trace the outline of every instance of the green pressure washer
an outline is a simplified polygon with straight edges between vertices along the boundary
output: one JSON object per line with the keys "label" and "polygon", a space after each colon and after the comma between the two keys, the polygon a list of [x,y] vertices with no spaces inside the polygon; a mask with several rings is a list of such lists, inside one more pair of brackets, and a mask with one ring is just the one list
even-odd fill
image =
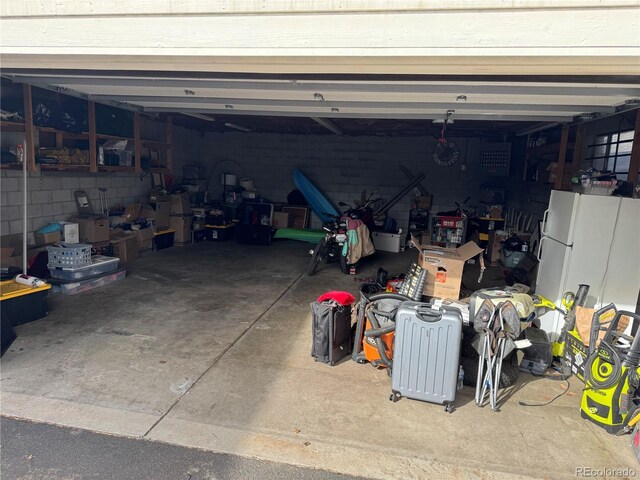
{"label": "green pressure washer", "polygon": [[[589,356],[584,366],[585,386],[581,402],[581,416],[604,428],[610,433],[616,433],[626,428],[627,417],[631,418],[640,404],[640,336],[637,331],[640,324],[640,315],[618,310],[611,304],[595,312],[590,335]],[[596,347],[599,334],[605,327],[607,332]],[[630,319],[629,323],[622,323],[622,319]]]}

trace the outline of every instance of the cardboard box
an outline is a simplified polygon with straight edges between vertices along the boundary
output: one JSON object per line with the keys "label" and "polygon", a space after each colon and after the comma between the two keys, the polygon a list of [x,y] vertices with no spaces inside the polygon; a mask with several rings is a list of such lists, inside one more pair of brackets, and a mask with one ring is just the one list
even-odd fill
{"label": "cardboard box", "polygon": [[4,267],[8,267],[12,266],[21,268],[23,259],[22,254],[23,249],[22,246],[22,234],[11,234],[9,235],[3,235],[0,239],[0,265]]}
{"label": "cardboard box", "polygon": [[98,215],[89,215],[85,216],[78,216],[71,219],[74,222],[78,223],[80,242],[85,243],[96,243],[109,241],[109,219],[106,217]]}
{"label": "cardboard box", "polygon": [[124,216],[125,222],[131,223],[138,219],[139,215],[140,217],[141,206],[138,202],[134,204],[129,205],[125,208],[125,212]]}
{"label": "cardboard box", "polygon": [[418,196],[415,198],[415,202],[416,208],[424,210],[429,210],[431,207],[432,200],[432,196],[428,195],[424,196]]}
{"label": "cardboard box", "polygon": [[170,228],[176,230],[174,240],[177,243],[190,243],[191,239],[191,227],[193,219],[193,216],[190,215],[186,216],[170,216]]}
{"label": "cardboard box", "polygon": [[283,212],[274,212],[273,215],[272,224],[273,228],[289,228],[293,221],[293,217],[289,213]]}
{"label": "cardboard box", "polygon": [[496,265],[500,259],[500,254],[502,247],[502,241],[509,239],[509,234],[504,231],[493,231],[489,233],[489,239],[487,251],[487,259],[491,264]]}
{"label": "cardboard box", "polygon": [[282,208],[282,212],[288,213],[292,219],[292,228],[307,228],[308,220],[308,214],[309,210],[308,207],[284,206]]}
{"label": "cardboard box", "polygon": [[124,230],[121,228],[113,228],[109,230],[109,238],[111,239],[119,237],[123,234]]}
{"label": "cardboard box", "polygon": [[153,247],[153,239],[154,235],[153,233],[153,229],[149,228],[141,229],[134,230],[134,232],[138,241],[138,251],[143,252],[151,250]]}
{"label": "cardboard box", "polygon": [[149,199],[150,203],[155,204],[157,203],[171,201],[171,197],[162,192],[159,192],[155,191],[150,193],[150,195]]}
{"label": "cardboard box", "polygon": [[167,201],[156,203],[155,210],[155,226],[158,231],[163,230],[169,228],[170,222],[170,218],[172,206],[172,202]]}
{"label": "cardboard box", "polygon": [[119,258],[121,263],[128,263],[138,258],[138,241],[136,235],[132,233],[124,233],[120,236],[109,240],[113,247],[113,255]]}
{"label": "cardboard box", "polygon": [[148,205],[144,205],[140,207],[139,217],[144,218],[148,220],[154,220],[156,216],[155,210],[153,206]]}
{"label": "cardboard box", "polygon": [[0,258],[4,259],[12,257],[15,249],[14,248],[9,246],[7,247],[2,246],[4,247],[0,247]]}
{"label": "cardboard box", "polygon": [[190,205],[189,195],[187,192],[182,194],[177,194],[171,195],[171,215],[191,215],[192,213]]}
{"label": "cardboard box", "polygon": [[42,233],[34,232],[35,241],[37,246],[52,244],[61,242],[61,231],[56,231],[54,232],[46,233]]}
{"label": "cardboard box", "polygon": [[463,271],[466,261],[482,253],[483,249],[473,242],[469,242],[455,249],[442,248],[423,243],[417,238],[412,235],[412,242],[419,252],[418,262],[421,267],[427,270],[427,276],[424,289],[424,295],[440,298],[454,300],[459,299]]}
{"label": "cardboard box", "polygon": [[79,243],[79,225],[74,222],[57,222],[62,228],[62,241],[66,243]]}

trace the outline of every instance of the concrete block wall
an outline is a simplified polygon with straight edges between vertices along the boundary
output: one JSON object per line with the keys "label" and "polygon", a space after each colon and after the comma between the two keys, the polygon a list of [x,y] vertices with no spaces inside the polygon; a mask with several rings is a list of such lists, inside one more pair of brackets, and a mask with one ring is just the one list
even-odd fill
{"label": "concrete block wall", "polygon": [[[225,172],[253,178],[259,194],[274,202],[286,203],[287,194],[295,188],[291,173],[299,167],[334,204],[343,201],[350,203],[359,198],[362,190],[378,193],[386,200],[393,196],[409,181],[398,168],[401,163],[415,173],[423,172],[426,176],[422,183],[434,196],[433,212],[455,208],[455,201],[461,202],[468,196],[473,197],[468,204],[478,204],[481,183],[488,179],[479,165],[478,157],[480,138],[451,138],[459,145],[461,158],[455,166],[441,167],[433,163],[432,152],[437,140],[431,137],[357,137],[326,135],[290,135],[234,133],[207,133],[202,140],[202,153],[199,163],[206,168],[211,179],[209,190],[213,197],[220,199],[222,192],[220,177]],[[408,225],[410,194],[401,200],[390,212],[405,231]],[[319,218],[312,215],[312,227],[320,227]],[[460,169],[463,163],[467,169]]]}
{"label": "concrete block wall", "polygon": [[[28,175],[28,211],[27,229],[30,233],[52,222],[67,220],[77,212],[73,192],[79,189],[86,189],[95,211],[100,209],[98,188],[106,188],[110,206],[127,204],[141,201],[148,191],[147,181],[138,175],[105,173],[95,174],[73,174],[62,172],[36,172]],[[22,171],[2,170],[0,177],[0,229],[1,235],[23,233],[23,186]]]}

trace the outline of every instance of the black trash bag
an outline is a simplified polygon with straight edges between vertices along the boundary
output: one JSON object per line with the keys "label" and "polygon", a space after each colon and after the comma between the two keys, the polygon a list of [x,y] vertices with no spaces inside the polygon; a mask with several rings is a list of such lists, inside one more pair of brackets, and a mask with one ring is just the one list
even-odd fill
{"label": "black trash bag", "polygon": [[519,237],[515,235],[502,242],[503,249],[511,251],[522,251],[522,246],[526,243]]}

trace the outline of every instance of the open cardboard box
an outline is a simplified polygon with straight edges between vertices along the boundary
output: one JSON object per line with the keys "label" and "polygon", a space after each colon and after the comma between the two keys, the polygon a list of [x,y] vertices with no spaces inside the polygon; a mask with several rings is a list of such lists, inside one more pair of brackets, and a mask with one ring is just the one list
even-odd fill
{"label": "open cardboard box", "polygon": [[455,249],[433,246],[412,235],[411,242],[419,250],[418,263],[422,268],[427,270],[427,276],[424,288],[423,294],[427,296],[453,300],[459,299],[463,271],[465,262],[484,252],[476,243],[471,241]]}

